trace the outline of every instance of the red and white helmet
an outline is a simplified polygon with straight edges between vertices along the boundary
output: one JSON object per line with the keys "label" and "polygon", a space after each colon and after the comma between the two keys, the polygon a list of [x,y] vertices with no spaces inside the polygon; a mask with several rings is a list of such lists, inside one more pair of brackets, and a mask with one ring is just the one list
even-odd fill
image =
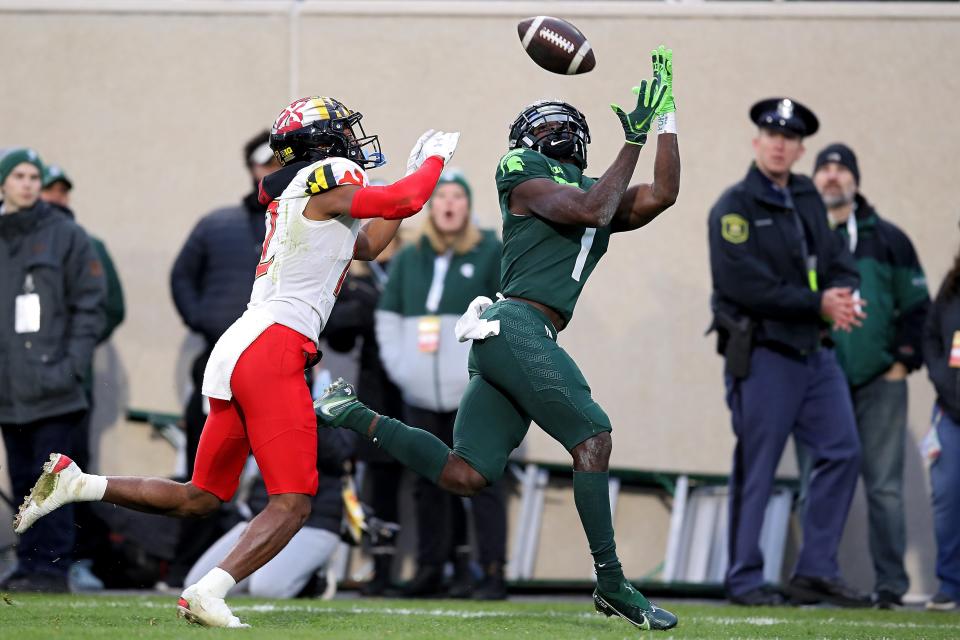
{"label": "red and white helmet", "polygon": [[380,167],[386,162],[380,149],[378,135],[366,136],[360,121],[363,117],[361,113],[352,111],[336,99],[320,96],[311,96],[294,101],[280,113],[272,127],[270,137],[270,146],[281,165],[300,160],[312,160],[335,156],[347,158],[364,168]]}

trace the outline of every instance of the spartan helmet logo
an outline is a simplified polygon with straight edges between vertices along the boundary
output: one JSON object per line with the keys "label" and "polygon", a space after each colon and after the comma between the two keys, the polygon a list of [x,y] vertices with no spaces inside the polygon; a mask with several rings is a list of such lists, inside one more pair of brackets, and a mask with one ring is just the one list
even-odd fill
{"label": "spartan helmet logo", "polygon": [[794,112],[794,107],[793,102],[789,99],[783,99],[778,104],[777,109],[777,113],[780,118],[785,120],[792,119]]}

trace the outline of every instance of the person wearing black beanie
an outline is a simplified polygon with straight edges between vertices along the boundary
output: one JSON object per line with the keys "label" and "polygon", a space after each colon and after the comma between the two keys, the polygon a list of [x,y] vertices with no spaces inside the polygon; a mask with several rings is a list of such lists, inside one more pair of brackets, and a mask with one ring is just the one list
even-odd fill
{"label": "person wearing black beanie", "polygon": [[[861,176],[855,152],[846,144],[834,143],[824,148],[816,157],[813,179],[827,209],[831,226],[854,257],[861,280],[860,296],[869,302],[869,312],[861,327],[852,332],[831,332],[838,359],[850,387],[862,452],[861,472],[868,500],[869,544],[875,572],[874,603],[882,609],[900,605],[910,583],[904,567],[906,536],[903,490],[903,475],[907,403],[907,374],[922,365],[922,330],[930,302],[925,277],[910,239],[897,226],[880,217],[859,190]],[[803,481],[810,477],[809,464],[801,463]]]}

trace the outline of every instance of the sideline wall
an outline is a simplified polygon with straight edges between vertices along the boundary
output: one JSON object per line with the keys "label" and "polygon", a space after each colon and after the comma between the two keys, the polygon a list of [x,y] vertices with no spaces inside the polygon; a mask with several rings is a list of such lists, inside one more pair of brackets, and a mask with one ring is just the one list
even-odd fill
{"label": "sideline wall", "polygon": [[[713,338],[702,336],[710,320],[705,214],[721,191],[744,174],[751,159],[749,107],[758,98],[787,94],[809,105],[821,119],[822,131],[810,140],[799,170],[809,173],[815,153],[829,142],[844,140],[858,152],[866,197],[910,234],[935,289],[957,249],[956,181],[948,165],[960,144],[954,113],[959,95],[960,13],[954,5],[905,4],[518,2],[225,2],[0,2],[0,59],[5,60],[0,101],[0,147],[31,144],[47,159],[62,164],[75,181],[74,202],[80,221],[106,242],[118,266],[127,299],[128,318],[115,335],[109,372],[97,392],[112,409],[102,414],[101,469],[114,472],[138,467],[119,452],[146,451],[155,462],[164,460],[161,446],[143,439],[144,429],[123,423],[118,405],[179,412],[187,365],[195,346],[176,314],[169,293],[169,268],[197,217],[215,206],[235,202],[248,188],[241,157],[242,142],[267,125],[291,97],[317,93],[335,96],[364,113],[367,131],[378,133],[392,163],[377,173],[389,181],[401,176],[408,148],[425,128],[463,130],[456,163],[473,182],[476,214],[486,226],[499,224],[492,172],[505,149],[508,124],[526,103],[555,95],[579,105],[591,123],[590,171],[599,175],[617,151],[622,133],[607,104],[629,102],[629,88],[649,74],[648,50],[662,42],[674,48],[683,168],[681,195],[674,207],[640,233],[615,237],[561,342],[576,358],[615,425],[613,465],[727,473],[733,444]],[[599,59],[595,72],[572,79],[538,70],[522,53],[514,27],[519,18],[540,13],[568,16],[588,35]],[[933,395],[924,373],[912,376],[908,473],[912,572],[933,574],[926,477],[914,446],[925,431]],[[851,571],[868,587],[861,513],[855,512],[848,530]],[[567,455],[545,435],[532,428],[526,452],[532,458],[561,462]],[[643,153],[636,179],[651,178],[652,147]],[[782,471],[793,473],[792,456],[786,455]],[[931,591],[932,583],[916,580],[916,588]]]}

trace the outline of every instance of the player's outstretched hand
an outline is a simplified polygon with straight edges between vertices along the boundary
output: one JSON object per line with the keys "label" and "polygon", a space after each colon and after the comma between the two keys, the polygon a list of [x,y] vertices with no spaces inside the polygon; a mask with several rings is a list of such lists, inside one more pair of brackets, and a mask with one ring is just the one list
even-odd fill
{"label": "player's outstretched hand", "polygon": [[657,116],[676,112],[676,107],[673,94],[673,51],[661,44],[658,48],[651,51],[653,71],[654,77],[658,78],[665,89],[664,96],[656,112]]}
{"label": "player's outstretched hand", "polygon": [[405,177],[417,171],[424,158],[422,155],[422,149],[424,144],[429,138],[435,134],[435,130],[429,129],[417,140],[410,153],[407,161]]}
{"label": "player's outstretched hand", "polygon": [[637,104],[634,110],[627,113],[619,106],[611,103],[611,108],[620,120],[625,134],[625,142],[641,146],[645,143],[653,119],[665,96],[666,88],[657,76],[650,80],[643,80],[638,87],[633,87],[632,91],[637,97]]}
{"label": "player's outstretched hand", "polygon": [[421,152],[424,160],[432,156],[440,156],[443,160],[446,165],[452,157],[456,149],[460,136],[460,132],[454,132],[446,133],[441,131],[436,133],[425,141]]}

